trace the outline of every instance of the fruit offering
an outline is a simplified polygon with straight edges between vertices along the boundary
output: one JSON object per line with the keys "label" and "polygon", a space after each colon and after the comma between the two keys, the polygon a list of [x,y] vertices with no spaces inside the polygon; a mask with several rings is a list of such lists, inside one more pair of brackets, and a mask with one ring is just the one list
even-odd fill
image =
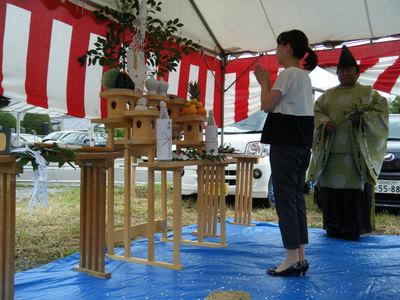
{"label": "fruit offering", "polygon": [[206,109],[203,107],[203,103],[199,100],[200,96],[200,91],[198,86],[198,82],[194,81],[196,82],[189,82],[188,86],[188,90],[189,96],[191,100],[187,101],[182,109],[180,113],[182,115],[206,115],[207,113]]}
{"label": "fruit offering", "polygon": [[203,106],[202,102],[195,98],[194,98],[189,101],[186,102],[180,113],[182,115],[206,115],[207,113],[206,109]]}

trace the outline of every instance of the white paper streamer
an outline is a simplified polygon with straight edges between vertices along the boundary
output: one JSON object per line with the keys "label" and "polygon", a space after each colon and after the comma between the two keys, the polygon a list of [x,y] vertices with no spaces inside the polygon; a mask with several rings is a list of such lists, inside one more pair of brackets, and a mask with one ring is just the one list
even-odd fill
{"label": "white paper streamer", "polygon": [[[33,208],[38,209],[40,203],[47,208],[48,206],[48,194],[47,190],[48,180],[47,173],[48,175],[48,166],[46,161],[41,155],[41,151],[35,151],[27,147],[23,148],[14,149],[13,152],[23,152],[28,154],[34,157],[35,161],[38,165],[38,169],[34,170],[34,184],[31,197],[29,211],[29,215],[32,215]],[[18,162],[21,158],[17,159]]]}

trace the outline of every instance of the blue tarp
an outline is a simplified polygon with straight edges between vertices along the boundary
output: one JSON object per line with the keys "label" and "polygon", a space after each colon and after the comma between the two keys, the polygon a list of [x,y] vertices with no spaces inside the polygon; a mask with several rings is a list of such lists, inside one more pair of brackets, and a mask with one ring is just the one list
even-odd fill
{"label": "blue tarp", "polygon": [[[353,299],[400,299],[400,236],[362,236],[360,242],[347,241],[327,238],[324,230],[309,228],[310,242],[306,251],[310,266],[306,276],[272,277],[266,274],[266,269],[280,264],[285,254],[277,224],[255,222],[256,226],[250,227],[227,224],[227,241],[229,248],[210,248],[188,245],[181,245],[181,262],[185,269],[180,271],[128,262],[114,260],[106,258],[106,271],[113,273],[110,279],[100,279],[71,270],[80,263],[78,253],[35,269],[15,274],[15,299],[66,299],[70,300],[85,299],[155,299],[204,299],[215,290],[226,291],[244,291],[250,293],[253,300],[264,299]],[[156,260],[172,262],[172,243],[159,241],[157,235],[156,246]],[[132,257],[147,257],[147,239],[142,239],[131,243]],[[191,234],[198,227],[193,225],[183,228],[183,239],[196,240]],[[115,253],[123,256],[123,249],[117,247]],[[205,241],[219,241],[214,238],[210,238]]]}

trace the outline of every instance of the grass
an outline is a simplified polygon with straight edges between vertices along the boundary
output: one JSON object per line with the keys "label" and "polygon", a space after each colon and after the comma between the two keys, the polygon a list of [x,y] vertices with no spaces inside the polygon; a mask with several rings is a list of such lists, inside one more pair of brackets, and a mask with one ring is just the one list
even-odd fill
{"label": "grass", "polygon": [[[48,196],[49,208],[40,207],[29,216],[29,197],[18,198],[16,202],[16,272],[24,271],[59,259],[79,251],[79,206],[80,192],[79,188],[73,187],[68,188],[62,187],[59,192],[53,187]],[[400,235],[400,218],[397,212],[380,211],[376,216],[376,229],[372,234],[387,235]],[[132,224],[146,223],[147,217],[147,186],[138,186],[136,190],[135,196],[132,200],[131,212]],[[306,195],[308,222],[308,227],[322,228],[322,217],[320,209],[313,202],[313,194]],[[274,208],[265,208],[259,203],[255,202],[253,208],[252,217],[254,221],[277,223],[278,219]],[[182,222],[184,227],[197,223],[197,208],[195,199],[190,198],[183,201]],[[123,188],[115,187],[115,228],[123,228],[124,200]],[[234,199],[227,198],[227,218],[234,218]],[[160,201],[156,201],[156,219],[161,217],[161,208]],[[172,192],[168,193],[168,209],[172,210]],[[155,194],[160,199],[160,187],[156,188]],[[169,217],[167,224],[172,227],[172,217]],[[17,189],[26,188],[18,185]]]}

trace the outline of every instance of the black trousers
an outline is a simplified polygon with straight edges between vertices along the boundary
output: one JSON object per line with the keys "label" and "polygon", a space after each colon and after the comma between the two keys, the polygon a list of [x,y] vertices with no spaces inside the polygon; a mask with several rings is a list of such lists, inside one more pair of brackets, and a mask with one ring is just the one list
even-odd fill
{"label": "black trousers", "polygon": [[279,225],[282,238],[283,244],[286,249],[295,249],[299,248],[301,244],[308,244],[308,232],[306,210],[304,195],[304,188],[306,172],[309,165],[311,152],[309,147],[291,147],[271,145],[270,150],[270,159],[274,192],[276,203],[276,209],[279,220]]}

